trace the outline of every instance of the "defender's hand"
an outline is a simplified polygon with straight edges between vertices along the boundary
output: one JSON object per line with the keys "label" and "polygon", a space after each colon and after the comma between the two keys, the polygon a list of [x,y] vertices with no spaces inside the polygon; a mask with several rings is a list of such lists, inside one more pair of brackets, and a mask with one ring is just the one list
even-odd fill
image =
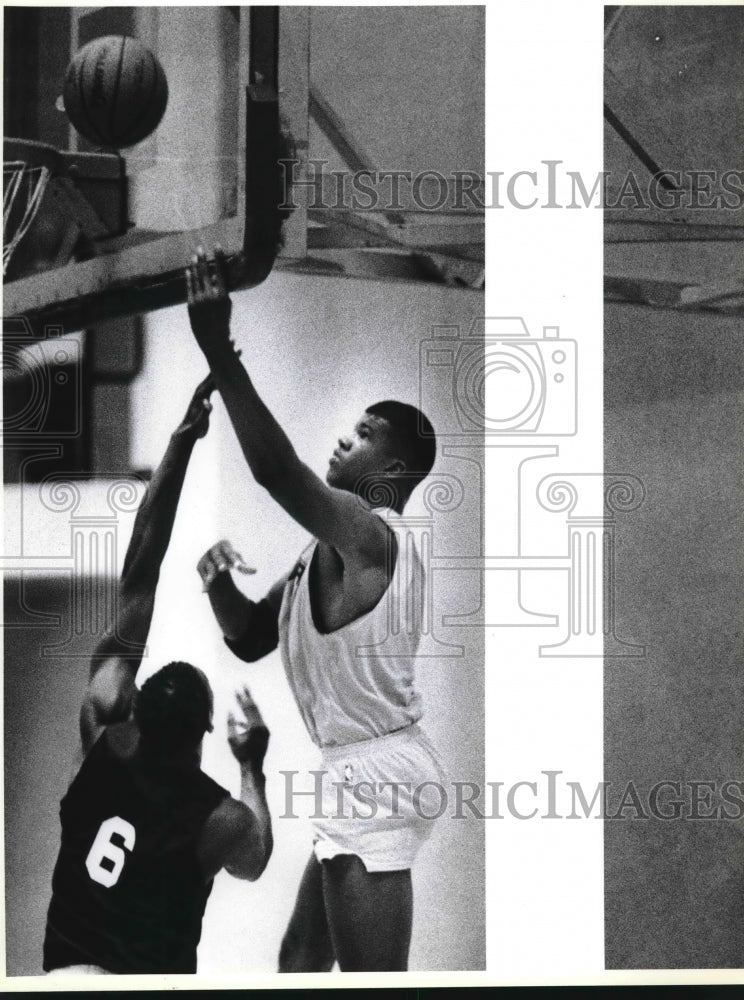
{"label": "defender's hand", "polygon": [[210,374],[198,385],[188,406],[185,416],[177,429],[176,433],[192,433],[197,439],[205,437],[209,427],[209,416],[212,410],[212,406],[209,399],[216,386],[213,378]]}
{"label": "defender's hand", "polygon": [[259,709],[253,700],[248,687],[236,691],[236,697],[241,714],[230,712],[228,716],[228,739],[233,755],[242,764],[249,764],[257,768],[261,767],[269,742],[269,731],[263,720]]}
{"label": "defender's hand", "polygon": [[226,260],[222,248],[216,247],[213,256],[208,258],[203,247],[199,247],[185,273],[188,296],[188,309],[192,330],[202,349],[215,339],[228,336],[232,305],[226,288],[225,275]]}
{"label": "defender's hand", "polygon": [[235,569],[244,574],[253,574],[257,571],[246,564],[240,553],[236,551],[228,540],[222,540],[210,548],[202,557],[197,564],[197,569],[202,580],[204,593],[208,591],[211,585],[220,573],[227,572]]}

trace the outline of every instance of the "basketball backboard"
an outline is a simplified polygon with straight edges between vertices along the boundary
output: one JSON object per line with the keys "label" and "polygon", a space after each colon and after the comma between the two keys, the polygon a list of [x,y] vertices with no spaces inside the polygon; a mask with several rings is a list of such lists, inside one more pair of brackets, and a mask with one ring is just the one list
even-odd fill
{"label": "basketball backboard", "polygon": [[[91,154],[95,150],[70,126],[58,99],[67,62],[82,45],[100,35],[127,34],[137,37],[158,55],[169,82],[169,101],[164,118],[154,133],[120,157],[126,218],[71,259],[48,261],[45,269],[6,283],[4,314],[59,321],[68,329],[116,314],[139,312],[184,300],[182,269],[197,244],[220,242],[231,260],[232,285],[249,285],[263,279],[270,271],[274,250],[260,243],[267,217],[267,189],[260,190],[277,158],[276,139],[278,122],[276,42],[279,16],[277,8],[181,7],[6,8],[6,107],[6,130],[58,148],[80,173],[76,153]],[[13,73],[14,52],[26,62],[26,72]],[[250,177],[252,197],[246,202],[246,176]],[[254,155],[245,156],[249,144]]]}
{"label": "basketball backboard", "polygon": [[[484,37],[482,8],[433,8],[421,40],[421,20],[408,8],[200,7],[5,7],[6,137],[42,142],[63,153],[66,164],[101,194],[102,172],[110,186],[109,201],[125,196],[125,217],[69,260],[46,260],[43,270],[5,281],[4,315],[61,323],[68,331],[117,315],[140,313],[185,301],[184,267],[197,245],[221,244],[229,257],[231,287],[249,287],[264,279],[274,263],[275,204],[283,189],[293,210],[284,223],[278,267],[312,273],[426,281],[482,287],[484,230],[482,204],[484,96]],[[100,155],[75,132],[57,103],[70,56],[94,37],[124,33],[138,38],[158,56],[168,80],[169,102],[161,124],[150,137],[116,157]],[[289,149],[280,141],[278,120],[290,141]]]}

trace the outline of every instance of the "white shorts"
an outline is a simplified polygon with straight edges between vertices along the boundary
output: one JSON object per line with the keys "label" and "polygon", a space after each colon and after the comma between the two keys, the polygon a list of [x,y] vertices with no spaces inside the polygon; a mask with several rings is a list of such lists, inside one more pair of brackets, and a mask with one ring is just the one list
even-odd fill
{"label": "white shorts", "polygon": [[313,818],[314,849],[319,862],[343,854],[359,856],[368,872],[392,871],[410,869],[419,850],[429,836],[434,822],[444,811],[447,802],[446,773],[429,741],[417,724],[382,737],[337,747],[323,747],[323,770],[322,819]]}

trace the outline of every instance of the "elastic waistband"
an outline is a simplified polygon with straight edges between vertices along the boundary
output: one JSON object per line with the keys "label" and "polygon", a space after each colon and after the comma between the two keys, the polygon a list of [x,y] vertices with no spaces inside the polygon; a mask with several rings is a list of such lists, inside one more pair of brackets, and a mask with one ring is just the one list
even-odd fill
{"label": "elastic waistband", "polygon": [[326,746],[320,748],[324,760],[333,761],[343,757],[364,755],[372,753],[384,745],[388,747],[395,744],[408,741],[412,738],[422,737],[423,733],[417,722],[405,727],[405,728],[386,734],[366,740],[353,742],[348,744]]}

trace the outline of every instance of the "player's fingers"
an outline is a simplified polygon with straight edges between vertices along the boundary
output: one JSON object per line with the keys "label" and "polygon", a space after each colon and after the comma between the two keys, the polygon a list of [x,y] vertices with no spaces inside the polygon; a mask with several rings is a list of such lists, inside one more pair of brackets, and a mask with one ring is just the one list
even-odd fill
{"label": "player's fingers", "polygon": [[215,244],[214,251],[214,278],[215,284],[220,292],[225,292],[227,280],[227,262],[225,252],[220,244]]}
{"label": "player's fingers", "polygon": [[227,734],[228,740],[233,744],[240,744],[245,741],[248,730],[248,726],[245,719],[240,718],[231,713],[229,713],[227,723]]}
{"label": "player's fingers", "polygon": [[204,569],[216,575],[220,564],[224,564],[226,560],[219,545],[214,545],[203,556],[201,562]]}
{"label": "player's fingers", "polygon": [[228,564],[230,569],[234,569],[245,575],[252,575],[256,573],[256,569],[250,566],[245,562],[240,554],[233,551],[228,556],[227,553],[224,557]]}
{"label": "player's fingers", "polygon": [[235,690],[235,696],[241,708],[250,707],[255,707],[255,703],[252,696],[250,689],[247,685],[243,685]]}
{"label": "player's fingers", "polygon": [[257,726],[264,725],[257,707],[251,700],[247,701],[241,699],[236,691],[237,710],[230,710],[228,714],[228,732],[234,736],[244,736]]}
{"label": "player's fingers", "polygon": [[197,568],[203,581],[205,592],[217,576],[219,571],[215,562],[210,553],[207,553],[200,561]]}
{"label": "player's fingers", "polygon": [[243,561],[242,556],[235,548],[229,540],[225,540],[222,544],[222,550],[226,557],[230,559],[231,563],[236,564]]}
{"label": "player's fingers", "polygon": [[198,384],[193,396],[196,398],[208,399],[211,394],[216,390],[216,383],[211,372]]}
{"label": "player's fingers", "polygon": [[215,264],[213,258],[207,255],[204,249],[200,247],[201,251],[199,255],[199,264],[202,286],[205,293],[211,297],[219,293],[219,289],[215,282]]}
{"label": "player's fingers", "polygon": [[237,551],[229,541],[225,540],[221,544],[220,548],[222,556],[229,562],[230,567],[238,569],[242,572],[248,571],[255,572],[249,569],[246,565],[241,554]]}
{"label": "player's fingers", "polygon": [[222,541],[212,548],[212,556],[215,566],[219,569],[223,569],[234,566],[234,553],[231,544],[226,541]]}
{"label": "player's fingers", "polygon": [[226,571],[232,568],[232,560],[223,550],[213,553],[213,563],[215,575]]}
{"label": "player's fingers", "polygon": [[200,278],[196,266],[196,258],[192,257],[192,263],[189,268],[191,287],[192,302],[197,302],[199,299],[201,291]]}
{"label": "player's fingers", "polygon": [[268,729],[262,717],[260,710],[254,701],[248,687],[245,686],[235,691],[235,698],[241,714],[239,715],[232,711],[228,714],[228,732],[234,736],[245,738],[248,734],[252,734],[259,730],[265,730],[268,739]]}
{"label": "player's fingers", "polygon": [[187,290],[187,297],[189,304],[193,303],[195,294],[195,286],[191,266],[187,266],[185,270],[185,275]]}
{"label": "player's fingers", "polygon": [[221,295],[225,294],[225,286],[223,277],[218,263],[214,258],[210,258],[208,262],[208,277],[212,290],[215,295]]}
{"label": "player's fingers", "polygon": [[196,250],[195,259],[195,269],[198,276],[199,287],[202,292],[208,291],[209,283],[208,262],[205,250],[203,246],[199,245]]}
{"label": "player's fingers", "polygon": [[222,550],[223,542],[218,542],[211,546],[204,554],[202,558],[212,564],[215,564],[215,560],[222,555]]}
{"label": "player's fingers", "polygon": [[210,583],[217,576],[217,570],[213,562],[210,560],[204,562],[201,567],[200,572],[205,583]]}
{"label": "player's fingers", "polygon": [[239,700],[240,707],[246,719],[249,729],[264,725],[260,710],[253,700],[250,695],[246,698],[242,697]]}
{"label": "player's fingers", "polygon": [[246,720],[243,715],[238,715],[232,709],[228,713],[228,728],[234,731],[237,730],[242,730],[244,733],[247,729]]}
{"label": "player's fingers", "polygon": [[202,295],[203,289],[202,275],[199,269],[199,259],[195,253],[191,259],[190,271],[192,284],[193,300],[198,301]]}
{"label": "player's fingers", "polygon": [[233,567],[243,574],[253,574],[256,572],[255,568],[249,566],[245,561],[241,554],[231,547],[231,558]]}

